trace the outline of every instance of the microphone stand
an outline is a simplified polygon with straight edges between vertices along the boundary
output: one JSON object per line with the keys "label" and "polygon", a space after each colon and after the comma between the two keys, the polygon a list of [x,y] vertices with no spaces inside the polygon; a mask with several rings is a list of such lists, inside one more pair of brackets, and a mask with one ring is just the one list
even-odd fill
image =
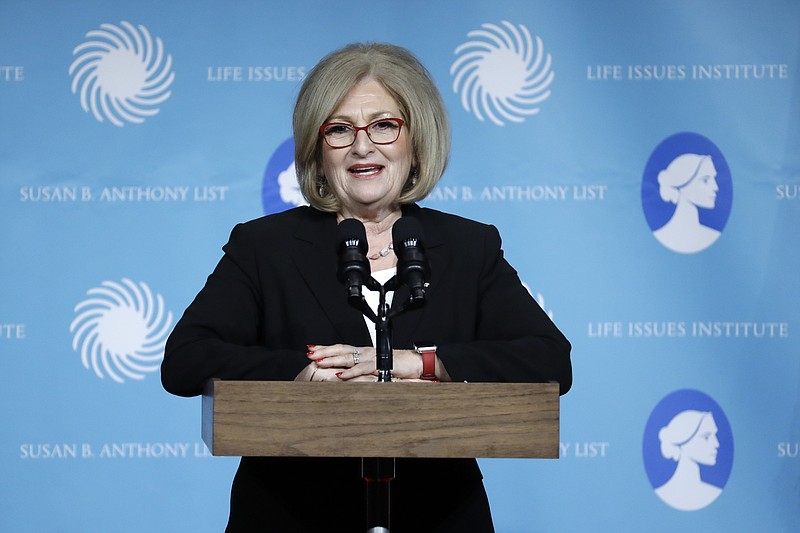
{"label": "microphone stand", "polygon": [[[348,300],[350,304],[358,309],[375,324],[376,338],[376,364],[378,375],[378,382],[384,383],[392,381],[393,358],[391,336],[391,319],[407,311],[424,305],[425,299],[412,297],[391,310],[386,302],[386,292],[395,290],[398,286],[397,276],[393,276],[383,286],[371,276],[365,283],[368,288],[379,293],[379,302],[376,314],[368,305],[363,295],[349,293]],[[395,459],[382,457],[364,457],[362,461],[362,476],[366,484],[367,533],[389,533],[390,519],[390,483],[395,477]]]}

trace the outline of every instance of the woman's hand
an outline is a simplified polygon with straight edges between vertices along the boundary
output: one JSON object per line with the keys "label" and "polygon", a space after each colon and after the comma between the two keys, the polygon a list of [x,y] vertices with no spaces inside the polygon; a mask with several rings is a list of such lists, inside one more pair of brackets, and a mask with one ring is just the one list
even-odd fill
{"label": "woman's hand", "polygon": [[340,381],[336,375],[337,369],[322,369],[313,361],[303,369],[294,379],[294,381]]}
{"label": "woman's hand", "polygon": [[[341,344],[327,346],[317,345],[308,345],[308,351],[307,355],[320,370],[327,373],[332,371],[336,379],[344,381],[375,381],[377,377],[376,349],[372,347],[359,347]],[[413,350],[393,350],[393,364],[392,375],[394,379],[419,381],[422,371],[422,357]],[[315,374],[314,381],[320,380]],[[306,373],[307,368],[300,374]]]}

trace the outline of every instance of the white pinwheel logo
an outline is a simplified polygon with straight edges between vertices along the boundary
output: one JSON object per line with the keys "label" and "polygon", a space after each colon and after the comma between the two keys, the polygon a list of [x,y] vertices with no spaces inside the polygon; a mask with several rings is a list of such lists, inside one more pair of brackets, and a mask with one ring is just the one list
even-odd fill
{"label": "white pinwheel logo", "polygon": [[537,36],[534,42],[528,29],[523,25],[516,26],[504,20],[501,26],[489,23],[482,24],[480,30],[472,30],[466,35],[471,39],[455,48],[455,53],[458,57],[451,67],[450,72],[454,77],[453,90],[460,95],[463,108],[484,122],[484,116],[499,126],[503,126],[506,121],[523,122],[525,117],[537,114],[540,110],[539,105],[551,95],[550,86],[554,78],[551,55],[545,52],[541,38]]}
{"label": "white pinwheel logo", "polygon": [[166,311],[162,296],[158,294],[154,296],[148,285],[142,282],[137,284],[127,278],[119,282],[103,281],[100,286],[87,290],[89,298],[77,304],[74,309],[76,316],[70,326],[70,332],[74,334],[72,346],[74,350],[80,352],[84,367],[93,370],[98,377],[103,378],[107,375],[122,384],[125,377],[140,380],[148,373],[156,371],[162,362],[165,343],[173,321],[172,312]]}
{"label": "white pinwheel logo", "polygon": [[118,27],[108,23],[86,33],[87,41],[77,46],[72,52],[76,58],[69,67],[69,73],[72,78],[72,92],[80,95],[81,106],[87,113],[91,112],[100,123],[106,119],[118,127],[124,126],[125,122],[140,123],[159,112],[158,106],[170,97],[171,93],[168,89],[174,80],[171,55],[164,53],[163,44],[160,38],[153,39],[147,29],[141,25],[137,27],[123,20]]}

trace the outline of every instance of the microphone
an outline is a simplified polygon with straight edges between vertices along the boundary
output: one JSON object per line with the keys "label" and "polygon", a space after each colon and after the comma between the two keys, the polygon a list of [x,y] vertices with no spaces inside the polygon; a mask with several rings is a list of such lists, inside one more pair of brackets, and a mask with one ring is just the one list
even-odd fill
{"label": "microphone", "polygon": [[394,251],[398,259],[397,270],[399,280],[409,287],[412,302],[424,302],[427,283],[430,277],[430,268],[426,257],[423,243],[424,239],[424,231],[418,220],[412,217],[402,217],[394,223],[392,231]]}
{"label": "microphone", "polygon": [[368,251],[368,245],[364,226],[359,220],[351,218],[342,221],[338,226],[337,240],[340,244],[338,249],[339,257],[337,276],[338,280],[347,286],[348,298],[361,300],[362,295],[361,288],[371,275],[371,270],[366,255]]}

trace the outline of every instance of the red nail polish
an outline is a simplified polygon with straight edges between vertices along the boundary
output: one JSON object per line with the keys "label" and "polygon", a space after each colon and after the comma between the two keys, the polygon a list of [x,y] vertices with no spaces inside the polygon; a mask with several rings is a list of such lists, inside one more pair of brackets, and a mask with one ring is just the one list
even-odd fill
{"label": "red nail polish", "polygon": [[307,347],[309,351],[311,351],[317,346],[314,344],[307,344]]}
{"label": "red nail polish", "polygon": [[307,357],[311,358],[314,354],[315,353],[310,351],[306,353]]}
{"label": "red nail polish", "polygon": [[341,378],[339,377],[343,374],[343,370],[342,372],[339,372],[335,374],[337,378]]}

